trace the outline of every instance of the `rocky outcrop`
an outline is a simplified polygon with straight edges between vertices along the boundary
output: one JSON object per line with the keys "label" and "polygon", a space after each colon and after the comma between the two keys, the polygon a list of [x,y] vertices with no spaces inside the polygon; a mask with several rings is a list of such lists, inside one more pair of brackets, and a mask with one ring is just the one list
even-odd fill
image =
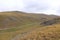
{"label": "rocky outcrop", "polygon": [[45,25],[43,26],[51,25],[55,24],[60,23],[60,18],[54,18],[54,19],[42,22],[40,25]]}

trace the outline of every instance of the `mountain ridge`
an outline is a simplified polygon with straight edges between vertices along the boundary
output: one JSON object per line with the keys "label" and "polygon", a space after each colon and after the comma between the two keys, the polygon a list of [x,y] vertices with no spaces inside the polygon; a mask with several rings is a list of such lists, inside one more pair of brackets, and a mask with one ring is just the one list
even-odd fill
{"label": "mountain ridge", "polygon": [[4,28],[8,27],[6,28],[13,27],[17,27],[28,23],[41,22],[48,20],[50,20],[54,18],[58,18],[60,16],[54,16],[54,17],[50,15],[40,14],[28,13],[17,11],[9,11],[7,12],[0,12],[0,28]]}

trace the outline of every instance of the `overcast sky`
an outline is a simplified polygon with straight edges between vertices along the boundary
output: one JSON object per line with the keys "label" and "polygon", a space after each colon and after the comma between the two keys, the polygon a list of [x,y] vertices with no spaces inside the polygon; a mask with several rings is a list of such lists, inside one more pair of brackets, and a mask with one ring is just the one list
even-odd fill
{"label": "overcast sky", "polygon": [[33,12],[37,12],[40,13],[38,12],[42,13],[40,12],[47,14],[53,14],[60,15],[60,0],[0,0],[0,11],[10,11],[15,10],[20,11]]}

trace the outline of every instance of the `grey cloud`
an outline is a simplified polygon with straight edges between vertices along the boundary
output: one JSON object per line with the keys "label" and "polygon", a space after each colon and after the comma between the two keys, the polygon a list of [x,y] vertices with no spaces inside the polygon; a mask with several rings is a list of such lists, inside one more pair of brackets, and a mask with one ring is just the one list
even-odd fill
{"label": "grey cloud", "polygon": [[39,12],[45,11],[49,9],[49,4],[41,2],[42,3],[32,1],[27,3],[26,4],[25,11],[34,12],[38,12],[41,11]]}
{"label": "grey cloud", "polygon": [[56,15],[60,15],[60,7],[59,5],[56,9]]}
{"label": "grey cloud", "polygon": [[60,7],[55,11],[58,13],[60,13]]}

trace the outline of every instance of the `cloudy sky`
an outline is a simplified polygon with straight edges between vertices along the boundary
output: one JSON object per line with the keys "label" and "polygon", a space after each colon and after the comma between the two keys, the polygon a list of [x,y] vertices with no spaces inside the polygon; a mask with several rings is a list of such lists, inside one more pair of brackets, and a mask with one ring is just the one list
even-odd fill
{"label": "cloudy sky", "polygon": [[31,12],[35,12],[42,13],[40,12],[47,14],[53,14],[60,15],[60,0],[0,0],[0,11],[10,11],[15,10],[20,11]]}

